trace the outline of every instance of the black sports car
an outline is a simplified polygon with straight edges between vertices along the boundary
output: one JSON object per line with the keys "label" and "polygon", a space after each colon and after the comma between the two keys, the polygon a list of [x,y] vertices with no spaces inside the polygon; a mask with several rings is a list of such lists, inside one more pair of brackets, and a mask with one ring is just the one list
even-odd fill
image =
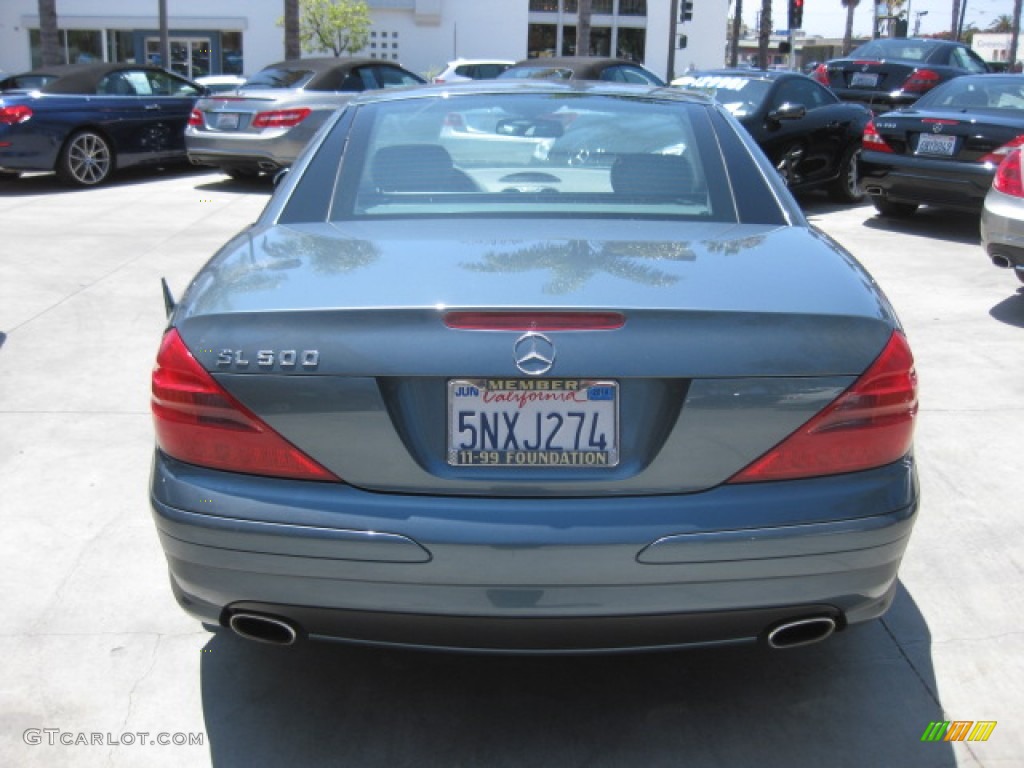
{"label": "black sports car", "polygon": [[958,42],[934,39],[880,38],[868,42],[852,51],[847,57],[826,62],[818,66],[812,76],[819,82],[831,88],[841,100],[867,104],[877,113],[909,105],[938,85],[951,79],[968,74],[982,74],[988,71],[986,63],[966,45]]}
{"label": "black sports car", "polygon": [[1024,75],[989,74],[957,78],[946,83],[919,100],[912,108],[886,113],[875,118],[865,131],[862,159],[862,184],[880,213],[893,216],[909,216],[922,204],[979,213],[997,167],[1004,156],[1024,142]]}
{"label": "black sports car", "polygon": [[825,187],[834,199],[844,202],[859,202],[864,195],[859,183],[858,163],[863,131],[872,113],[862,105],[841,102],[832,92],[804,75],[793,72],[728,69],[715,71],[690,73],[673,81],[674,86],[708,92],[727,108],[749,132],[793,191]]}
{"label": "black sports car", "polygon": [[0,82],[0,174],[9,179],[25,171],[55,171],[64,182],[79,186],[93,186],[106,181],[115,169],[134,165],[186,160],[184,129],[196,98],[205,91],[202,86],[160,68],[126,63],[104,63],[48,67],[17,75]]}

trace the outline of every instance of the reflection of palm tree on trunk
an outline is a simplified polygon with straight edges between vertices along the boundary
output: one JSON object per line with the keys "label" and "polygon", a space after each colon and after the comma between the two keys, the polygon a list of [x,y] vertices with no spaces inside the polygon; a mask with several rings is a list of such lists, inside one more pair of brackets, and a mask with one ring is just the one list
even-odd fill
{"label": "reflection of palm tree on trunk", "polygon": [[651,266],[650,261],[693,261],[696,257],[685,242],[646,243],[604,242],[572,240],[558,243],[541,243],[505,251],[491,251],[485,254],[482,262],[462,264],[465,269],[477,272],[500,273],[519,273],[546,269],[553,275],[544,288],[546,294],[564,294],[572,292],[601,272],[633,282],[656,287],[671,285],[679,281],[679,277]]}

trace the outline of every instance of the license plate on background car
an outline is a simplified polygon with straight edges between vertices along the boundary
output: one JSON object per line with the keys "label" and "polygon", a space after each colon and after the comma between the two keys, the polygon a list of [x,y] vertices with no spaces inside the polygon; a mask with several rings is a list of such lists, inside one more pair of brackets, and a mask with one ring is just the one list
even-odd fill
{"label": "license plate on background car", "polygon": [[619,387],[616,381],[579,379],[508,380],[504,379],[456,379],[448,381],[448,464],[457,466],[550,467],[589,468],[617,466],[619,460],[618,449]]}
{"label": "license plate on background car", "polygon": [[215,121],[215,128],[222,130],[233,130],[238,128],[240,115],[237,113],[217,113]]}
{"label": "license plate on background car", "polygon": [[878,82],[878,75],[874,73],[866,73],[858,72],[852,74],[851,86],[856,87],[876,87]]}
{"label": "license plate on background car", "polygon": [[956,144],[956,137],[951,135],[922,134],[919,139],[916,150],[916,154],[928,154],[944,156],[953,156]]}

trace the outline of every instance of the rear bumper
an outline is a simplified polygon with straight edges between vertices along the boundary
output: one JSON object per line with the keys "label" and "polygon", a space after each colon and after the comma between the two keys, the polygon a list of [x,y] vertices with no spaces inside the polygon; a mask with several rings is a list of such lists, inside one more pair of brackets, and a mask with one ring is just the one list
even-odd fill
{"label": "rear bumper", "polygon": [[980,228],[982,244],[989,257],[1002,257],[1013,268],[1024,271],[1024,212],[1021,199],[993,190],[986,198],[980,224]]}
{"label": "rear bumper", "polygon": [[902,108],[910,105],[917,101],[921,94],[905,94],[901,91],[883,92],[872,92],[859,89],[845,89],[832,87],[831,89],[839,99],[845,102],[860,103],[865,105],[876,115]]}
{"label": "rear bumper", "polygon": [[962,163],[896,155],[865,150],[861,158],[862,186],[871,198],[882,198],[893,202],[924,204],[975,213],[981,210],[995,172],[995,168],[973,163]]}
{"label": "rear bumper", "polygon": [[[286,619],[307,636],[363,643],[487,651],[564,652],[629,650],[756,640],[781,620],[829,615],[841,626],[875,618],[887,610],[918,505],[916,476],[911,459],[872,472],[803,482],[727,487],[688,496],[521,499],[443,498],[368,493],[346,486],[242,478],[184,465],[156,455],[151,501],[176,596],[184,608],[202,620],[226,625],[233,611],[256,612]],[[714,525],[738,504],[749,508],[750,527],[724,529]]]}

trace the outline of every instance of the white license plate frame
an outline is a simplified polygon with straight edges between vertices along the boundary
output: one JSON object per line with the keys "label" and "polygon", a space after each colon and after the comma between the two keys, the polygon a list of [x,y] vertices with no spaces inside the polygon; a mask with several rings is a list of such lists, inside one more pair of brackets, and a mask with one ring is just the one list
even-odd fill
{"label": "white license plate frame", "polygon": [[877,87],[879,75],[875,73],[854,72],[852,75],[850,83],[851,87],[865,87],[872,88]]}
{"label": "white license plate frame", "polygon": [[214,122],[214,127],[219,130],[237,130],[240,124],[240,113],[228,113],[222,112],[216,114]]}
{"label": "white license plate frame", "polygon": [[955,154],[956,146],[956,136],[944,134],[926,134],[920,135],[915,151],[916,155],[927,155],[941,157],[951,157]]}
{"label": "white license plate frame", "polygon": [[604,469],[615,467],[619,464],[620,389],[618,381],[606,379],[549,379],[523,380],[464,378],[449,380],[447,384],[447,462],[450,466],[471,468],[492,467],[527,469],[539,468]]}

